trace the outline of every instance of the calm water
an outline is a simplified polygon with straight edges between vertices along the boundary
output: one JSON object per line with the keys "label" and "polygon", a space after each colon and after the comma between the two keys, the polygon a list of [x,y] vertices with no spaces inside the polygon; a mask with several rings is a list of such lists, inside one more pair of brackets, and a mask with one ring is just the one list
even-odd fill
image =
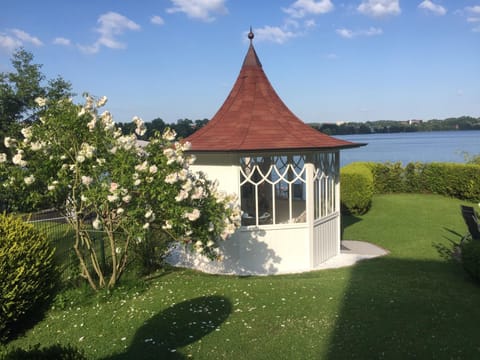
{"label": "calm water", "polygon": [[476,155],[480,154],[480,131],[442,131],[438,132],[426,132],[383,134],[349,135],[335,137],[353,142],[368,143],[368,145],[363,147],[341,151],[341,166],[357,161],[392,162],[402,162],[404,165],[410,162],[453,162],[464,163],[464,157],[462,152],[466,152],[472,155]]}

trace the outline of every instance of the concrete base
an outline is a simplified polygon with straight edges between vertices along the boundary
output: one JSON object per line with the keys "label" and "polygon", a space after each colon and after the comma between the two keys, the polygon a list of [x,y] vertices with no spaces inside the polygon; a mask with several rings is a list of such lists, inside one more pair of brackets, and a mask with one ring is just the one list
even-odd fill
{"label": "concrete base", "polygon": [[[230,264],[219,261],[211,261],[201,256],[187,252],[182,247],[175,247],[167,258],[167,262],[173,266],[189,268],[212,274],[245,275],[268,275],[268,273],[261,271],[247,271],[242,268],[236,268]],[[341,241],[341,254],[327,260],[314,269],[308,271],[328,269],[344,267],[353,265],[361,260],[369,259],[385,255],[389,253],[388,251],[368,242],[348,240]],[[299,273],[297,272],[277,272],[276,274]]]}

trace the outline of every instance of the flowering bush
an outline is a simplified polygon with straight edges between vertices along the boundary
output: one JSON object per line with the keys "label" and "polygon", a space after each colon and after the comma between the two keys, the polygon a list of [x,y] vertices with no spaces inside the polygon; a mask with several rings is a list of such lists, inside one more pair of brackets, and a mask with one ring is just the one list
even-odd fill
{"label": "flowering bush", "polygon": [[[110,113],[106,111],[99,113],[99,109],[106,104],[106,97],[95,99],[86,93],[84,106],[76,105],[67,99],[52,103],[45,99],[37,99],[38,105],[42,107],[40,121],[22,130],[23,140],[4,138],[4,145],[12,151],[10,160],[6,154],[0,154],[0,174],[6,177],[5,187],[14,191],[29,189],[38,201],[48,201],[64,212],[76,233],[74,249],[80,261],[81,273],[94,289],[114,286],[127,266],[128,253],[132,244],[144,241],[146,234],[154,226],[191,249],[212,259],[218,256],[218,240],[227,238],[240,224],[240,213],[236,198],[218,191],[218,182],[208,180],[204,174],[192,172],[188,167],[195,161],[194,156],[185,153],[190,147],[190,143],[175,142],[176,133],[168,128],[163,134],[156,134],[144,148],[140,147],[136,139],[147,131],[141,118],[134,117],[135,133],[124,136],[116,126]],[[101,262],[91,235],[93,229],[105,233],[109,252],[109,263],[106,269]]]}

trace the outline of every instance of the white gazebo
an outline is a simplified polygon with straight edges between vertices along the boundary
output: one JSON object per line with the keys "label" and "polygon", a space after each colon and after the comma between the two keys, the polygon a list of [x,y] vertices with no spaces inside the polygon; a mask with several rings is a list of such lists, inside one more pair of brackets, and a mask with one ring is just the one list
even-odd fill
{"label": "white gazebo", "polygon": [[177,259],[177,264],[191,266],[207,271],[242,274],[267,274],[301,272],[315,269],[324,262],[340,253],[340,199],[339,150],[363,145],[337,139],[323,134],[304,123],[291,112],[275,92],[264,72],[252,43],[253,33],[249,32],[250,45],[238,77],[227,99],[208,124],[185,140],[192,143],[190,152],[198,157],[193,168],[205,172],[210,179],[218,179],[221,190],[238,194],[242,211],[242,225],[233,236],[222,244],[223,261],[212,263],[185,253]]}

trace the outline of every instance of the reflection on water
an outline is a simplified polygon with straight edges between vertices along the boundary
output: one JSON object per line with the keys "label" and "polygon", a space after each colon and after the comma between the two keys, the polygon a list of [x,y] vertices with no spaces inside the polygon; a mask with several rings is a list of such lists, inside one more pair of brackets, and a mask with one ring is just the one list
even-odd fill
{"label": "reflection on water", "polygon": [[451,162],[464,163],[464,152],[473,155],[480,154],[480,131],[438,131],[434,132],[397,133],[385,134],[368,134],[336,136],[338,138],[350,141],[369,144],[363,147],[345,150],[341,151],[341,167],[355,161],[394,162],[402,162],[404,165],[410,162]]}

